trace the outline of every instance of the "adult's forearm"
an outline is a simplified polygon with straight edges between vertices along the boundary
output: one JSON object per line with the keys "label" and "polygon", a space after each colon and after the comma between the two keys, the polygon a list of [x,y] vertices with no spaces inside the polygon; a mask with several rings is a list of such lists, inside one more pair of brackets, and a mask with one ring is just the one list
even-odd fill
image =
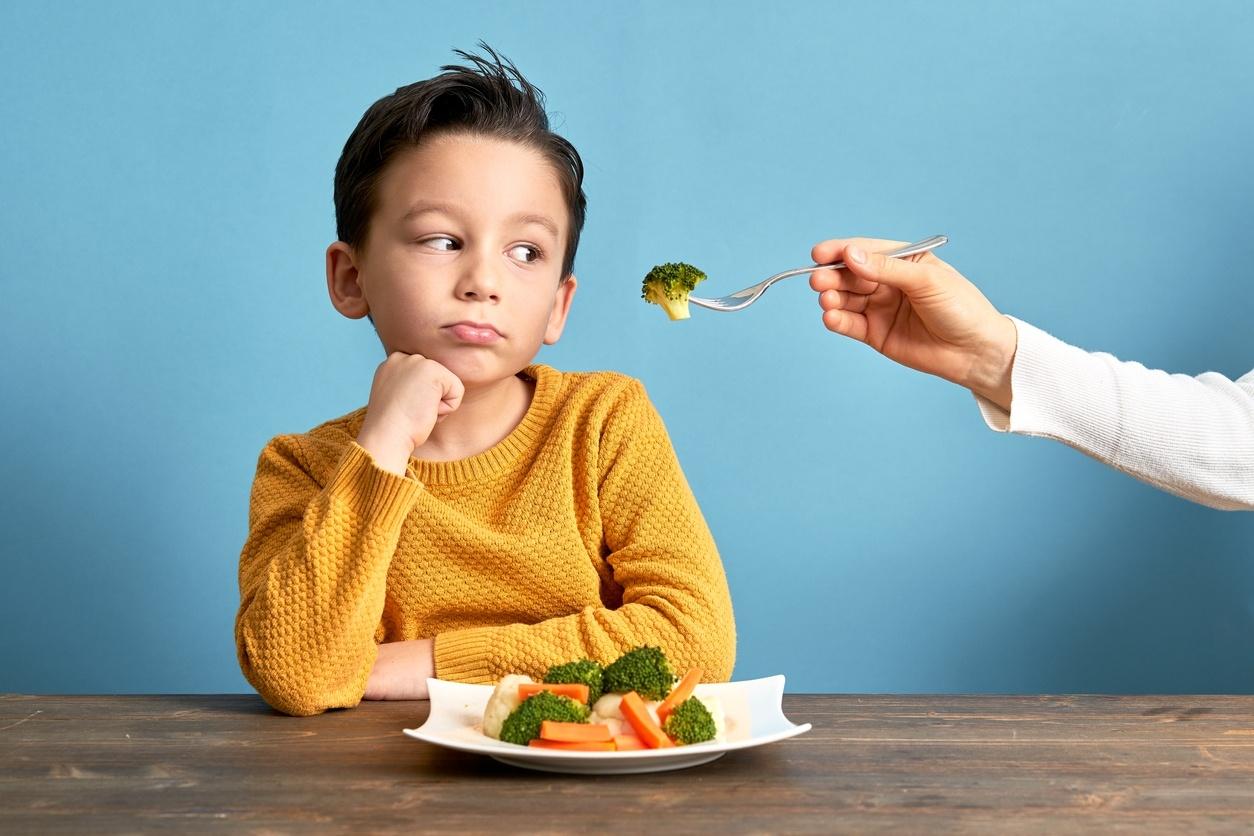
{"label": "adult's forearm", "polygon": [[1060,341],[1026,323],[1014,319],[1020,335],[1012,376],[1013,401],[1009,412],[985,398],[978,398],[987,423],[996,430],[1054,438],[1154,486],[1199,503],[1225,510],[1254,509],[1254,371],[1236,382],[1214,372],[1193,376],[1174,374],[1119,360],[1108,354],[1087,352]]}

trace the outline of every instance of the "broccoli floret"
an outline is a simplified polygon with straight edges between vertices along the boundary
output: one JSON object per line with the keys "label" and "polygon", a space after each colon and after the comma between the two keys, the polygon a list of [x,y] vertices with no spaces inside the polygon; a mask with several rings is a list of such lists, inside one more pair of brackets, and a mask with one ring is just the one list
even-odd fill
{"label": "broccoli floret", "polygon": [[543,679],[543,683],[558,684],[585,684],[589,690],[588,705],[594,704],[603,693],[603,668],[598,662],[588,659],[583,659],[550,667]]}
{"label": "broccoli floret", "polygon": [[688,299],[696,284],[706,279],[705,273],[690,264],[682,263],[666,263],[652,268],[644,278],[642,286],[642,299],[663,306],[671,320],[678,320],[690,318]]}
{"label": "broccoli floret", "polygon": [[604,688],[605,692],[620,693],[636,691],[643,699],[657,701],[665,699],[675,685],[676,678],[669,662],[660,648],[645,646],[632,649],[604,669]]}
{"label": "broccoli floret", "polygon": [[713,740],[717,734],[714,718],[706,706],[697,697],[691,697],[675,708],[669,715],[663,725],[663,729],[672,739],[681,744],[693,744]]}
{"label": "broccoli floret", "polygon": [[588,707],[566,697],[544,691],[536,694],[523,701],[505,720],[501,729],[500,740],[526,746],[533,739],[539,737],[541,725],[546,720],[562,722],[587,722],[590,711]]}

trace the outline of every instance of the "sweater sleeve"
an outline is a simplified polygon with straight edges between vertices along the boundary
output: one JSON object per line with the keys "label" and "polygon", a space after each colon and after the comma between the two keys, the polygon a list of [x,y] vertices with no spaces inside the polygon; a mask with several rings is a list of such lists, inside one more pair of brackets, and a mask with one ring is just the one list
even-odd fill
{"label": "sweater sleeve", "polygon": [[1212,371],[1194,377],[1155,370],[1102,353],[1090,353],[1067,344],[1026,323],[1012,318],[1018,331],[1018,346],[1012,372],[1013,398],[1010,413],[978,395],[977,402],[987,425],[994,430],[1055,439],[1148,483],[1189,500],[1224,510],[1254,509],[1254,371],[1234,381]]}
{"label": "sweater sleeve", "polygon": [[237,654],[243,674],[270,706],[292,715],[311,715],[333,707],[353,707],[360,701],[378,652],[375,637],[384,604],[387,571],[405,518],[422,486],[416,480],[399,477],[377,467],[365,449],[351,443],[325,485],[319,485],[304,462],[297,436],[281,436],[269,442],[260,457],[251,495],[248,536],[240,557],[239,580],[241,601],[235,624]]}
{"label": "sweater sleeve", "polygon": [[608,663],[627,650],[640,645],[661,646],[678,671],[700,666],[707,681],[724,681],[731,677],[735,654],[735,631],[729,590],[716,545],[685,478],[662,421],[639,382],[633,381],[618,391],[600,437],[597,503],[608,561],[615,580],[623,589],[622,605],[618,608],[586,607],[581,612],[536,623],[462,629],[437,635],[435,644],[436,674],[442,678],[470,682],[491,682],[513,672],[542,675],[549,665],[585,657]]}

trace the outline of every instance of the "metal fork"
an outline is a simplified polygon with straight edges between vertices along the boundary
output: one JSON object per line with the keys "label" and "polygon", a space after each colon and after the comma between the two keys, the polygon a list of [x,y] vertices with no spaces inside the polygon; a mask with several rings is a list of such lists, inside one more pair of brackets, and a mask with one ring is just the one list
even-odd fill
{"label": "metal fork", "polygon": [[[844,262],[835,262],[830,264],[814,265],[785,271],[772,276],[757,284],[725,296],[714,298],[707,298],[690,295],[688,301],[692,304],[716,311],[729,312],[742,310],[757,301],[770,286],[781,280],[798,275],[824,269],[840,269],[846,266]],[[937,235],[886,253],[886,257],[899,258],[930,251],[947,243],[948,239],[946,235]]]}

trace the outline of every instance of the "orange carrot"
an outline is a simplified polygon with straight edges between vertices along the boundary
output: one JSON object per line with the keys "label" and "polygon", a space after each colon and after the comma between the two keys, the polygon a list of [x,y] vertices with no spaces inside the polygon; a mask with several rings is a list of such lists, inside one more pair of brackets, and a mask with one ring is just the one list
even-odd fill
{"label": "orange carrot", "polygon": [[601,742],[612,741],[613,736],[608,725],[604,724],[566,722],[550,721],[546,720],[541,722],[540,738],[548,741],[559,742]]}
{"label": "orange carrot", "polygon": [[637,735],[624,735],[616,735],[613,740],[618,751],[642,750],[647,748]]}
{"label": "orange carrot", "polygon": [[553,741],[537,738],[530,741],[528,745],[533,748],[575,751],[614,751],[616,747],[614,740],[602,741],[578,741],[574,742],[564,741]]}
{"label": "orange carrot", "polygon": [[624,694],[620,704],[620,709],[623,715],[647,748],[665,748],[675,745],[649,714],[643,701],[635,691]]}
{"label": "orange carrot", "polygon": [[691,696],[703,673],[702,669],[694,668],[689,671],[660,705],[657,710],[659,720],[663,725],[672,711]]}
{"label": "orange carrot", "polygon": [[548,691],[561,696],[565,696],[581,703],[587,703],[589,695],[589,690],[587,685],[575,683],[571,684],[527,683],[521,683],[518,692],[520,700],[524,700],[542,691]]}

